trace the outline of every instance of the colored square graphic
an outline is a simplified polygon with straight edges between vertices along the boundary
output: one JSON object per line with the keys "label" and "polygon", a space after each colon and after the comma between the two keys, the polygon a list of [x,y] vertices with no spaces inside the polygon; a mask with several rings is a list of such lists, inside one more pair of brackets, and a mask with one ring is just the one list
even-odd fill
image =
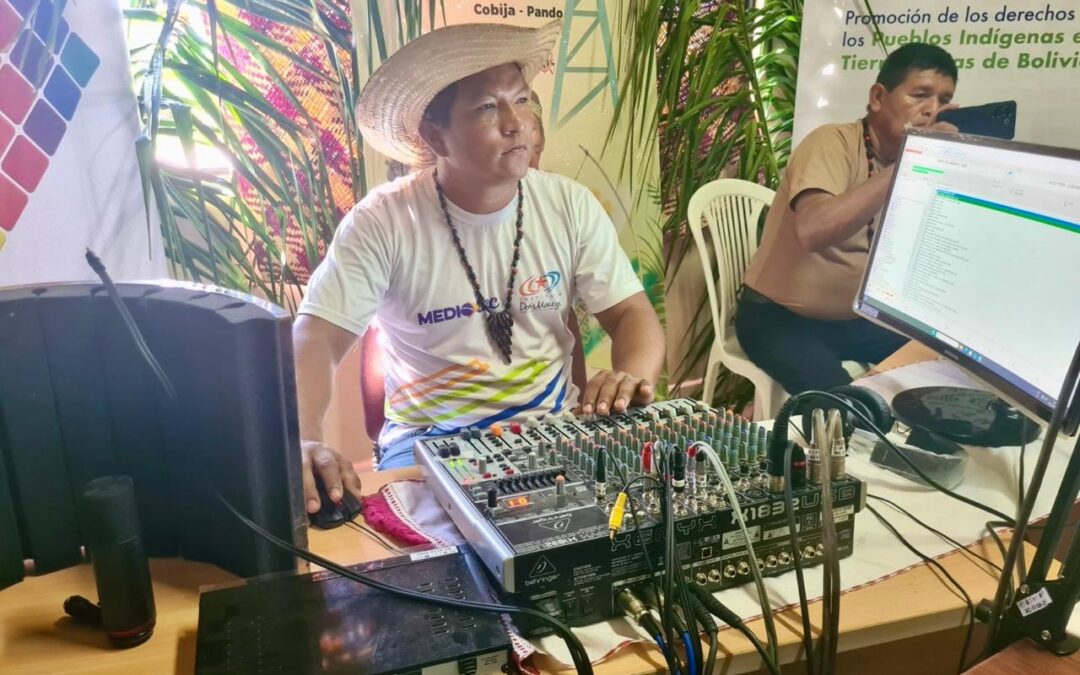
{"label": "colored square graphic", "polygon": [[4,92],[0,99],[0,112],[17,125],[22,122],[34,101],[34,90],[28,81],[10,64],[5,64],[0,69],[0,92]]}
{"label": "colored square graphic", "polygon": [[12,139],[15,135],[15,126],[2,116],[0,116],[0,156],[3,156],[3,153]]}
{"label": "colored square graphic", "polygon": [[[66,21],[61,17],[56,19],[54,3],[47,0],[41,0],[36,13],[32,29],[41,41],[52,46],[55,53],[63,43],[69,31],[69,27]],[[55,40],[51,43],[47,40],[54,21],[57,21]]]}
{"label": "colored square graphic", "polygon": [[9,55],[10,61],[26,78],[36,89],[42,86],[51,69],[54,60],[52,55],[48,52],[44,43],[31,32],[27,30],[20,35]]}
{"label": "colored square graphic", "polygon": [[28,192],[33,192],[39,183],[49,162],[48,156],[38,148],[25,136],[18,136],[7,152],[0,167],[6,175]]}
{"label": "colored square graphic", "polygon": [[[5,232],[13,230],[28,205],[30,196],[37,189],[77,110],[85,88],[100,65],[100,58],[72,29],[65,19],[56,12],[65,5],[55,0],[0,0],[0,42],[8,62],[0,66],[0,249],[6,241]],[[33,22],[20,33],[24,20],[37,4]],[[49,40],[50,31],[55,31],[53,39]]]}
{"label": "colored square graphic", "polygon": [[35,0],[8,0],[10,4],[20,16],[20,19],[26,16],[34,5]]}
{"label": "colored square graphic", "polygon": [[44,89],[45,99],[67,120],[71,122],[81,96],[81,90],[64,68],[59,67],[54,69]]}
{"label": "colored square graphic", "polygon": [[8,3],[4,0],[0,0],[0,50],[6,48],[14,38],[20,27],[22,19]]}
{"label": "colored square graphic", "polygon": [[80,87],[85,87],[100,63],[100,59],[77,34],[72,34],[65,45],[60,58],[62,63]]}
{"label": "colored square graphic", "polygon": [[43,99],[39,99],[24,123],[23,130],[30,139],[50,156],[54,154],[66,130],[66,124],[57,112]]}
{"label": "colored square graphic", "polygon": [[0,229],[10,231],[14,228],[28,201],[28,196],[5,175],[0,174]]}

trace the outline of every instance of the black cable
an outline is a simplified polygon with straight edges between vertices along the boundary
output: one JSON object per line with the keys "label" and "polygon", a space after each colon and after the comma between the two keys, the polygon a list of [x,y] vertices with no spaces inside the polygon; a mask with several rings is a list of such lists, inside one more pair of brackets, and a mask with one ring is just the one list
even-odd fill
{"label": "black cable", "polygon": [[961,584],[936,560],[924,554],[916,548],[898,532],[896,528],[873,507],[867,504],[867,509],[910,551],[926,563],[935,567],[957,590],[967,605],[967,628],[958,666],[958,673],[962,673],[965,669],[965,659],[970,645],[974,623],[974,605],[970,597]]}
{"label": "black cable", "polygon": [[917,475],[929,486],[956,500],[988,513],[1010,524],[1014,524],[1014,520],[1000,511],[950,490],[931,478],[920,468],[877,427],[869,417],[843,398],[829,392],[810,390],[793,396],[784,403],[775,420],[780,423],[774,425],[774,436],[773,443],[787,443],[787,432],[791,414],[800,400],[811,397],[821,397],[845,409],[854,415],[898,456]]}
{"label": "black cable", "polygon": [[[662,616],[667,618],[667,627],[671,634],[668,642],[674,653],[676,640],[681,632],[677,624],[679,620],[673,608],[674,596],[674,577],[676,564],[674,560],[674,520],[671,487],[670,471],[665,467],[662,494],[665,522],[665,557],[663,594],[661,599],[662,605]],[[666,467],[670,467],[670,462],[665,462]]]}
{"label": "black cable", "polygon": [[751,643],[759,654],[771,674],[775,675],[781,675],[779,665],[773,661],[771,655],[760,640],[745,624],[742,619],[714,596],[699,586],[692,587],[694,593],[707,610],[725,623],[741,632]]}
{"label": "black cable", "polygon": [[[688,591],[686,578],[682,571],[678,558],[677,543],[673,538],[671,545],[674,577],[678,592],[678,596],[689,631],[693,637],[690,647],[694,653],[694,664],[698,665],[697,671],[703,665],[704,657],[700,636],[700,632],[696,627],[696,615],[693,611]],[[674,451],[686,453],[685,449],[677,447]],[[698,675],[698,673],[691,674]]]}
{"label": "black cable", "polygon": [[710,675],[714,672],[718,645],[718,631],[714,628],[713,630],[707,631],[709,640],[709,649],[704,671],[703,671],[706,675]]}
{"label": "black cable", "polygon": [[639,624],[654,638],[664,658],[670,674],[678,672],[678,665],[674,658],[671,646],[667,645],[662,637],[662,629],[651,615],[647,613],[641,616]]}
{"label": "black cable", "polygon": [[85,258],[92,269],[100,279],[114,305],[117,309],[131,336],[140,354],[146,362],[167,394],[170,400],[176,398],[175,390],[168,376],[147,345],[141,331],[123,301],[104,265],[94,252],[87,248]]}
{"label": "black cable", "polygon": [[428,604],[492,613],[519,614],[532,617],[550,625],[559,636],[566,642],[578,673],[593,673],[591,664],[581,642],[566,625],[542,611],[509,605],[453,599],[421,593],[381,582],[349,569],[319,555],[286,541],[267,531],[239,511],[218,492],[217,497],[230,512],[254,532],[272,544],[338,575],[391,594]]}
{"label": "black cable", "polygon": [[356,531],[367,535],[381,545],[385,549],[390,552],[399,555],[404,552],[400,549],[393,546],[388,542],[372,530],[354,522],[346,522],[347,526]]}
{"label": "black cable", "polygon": [[930,532],[934,534],[943,540],[955,546],[960,550],[994,568],[1000,572],[1002,567],[985,557],[971,550],[950,536],[926,523],[892,500],[876,495],[868,494],[869,497],[887,504]]}
{"label": "black cable", "polygon": [[698,666],[697,671],[694,675],[698,675],[703,664],[704,658],[700,636],[701,632],[697,627],[698,622],[696,613],[693,612],[686,580],[680,568],[677,573],[676,577],[684,614],[689,628],[689,633],[694,637],[691,641],[691,647],[694,652],[695,659],[694,663]]}
{"label": "black cable", "polygon": [[732,626],[741,633],[751,642],[755,649],[761,656],[769,671],[773,675],[782,675],[779,667],[772,661],[766,648],[757,636],[744,623],[740,623]]}
{"label": "black cable", "polygon": [[803,568],[801,558],[801,547],[795,515],[795,505],[792,482],[792,453],[794,446],[789,443],[785,451],[784,464],[784,493],[786,517],[789,529],[790,545],[797,584],[803,634],[802,640],[805,657],[806,668],[808,675],[814,675],[815,671],[813,660],[814,651],[813,640]]}
{"label": "black cable", "polygon": [[[643,533],[637,513],[634,507],[633,498],[629,491],[630,487],[636,482],[643,479],[650,480],[657,484],[657,481],[650,476],[646,476],[642,475],[626,484],[624,490],[628,496],[628,502],[638,541],[644,557],[649,574],[649,579],[648,583],[653,587],[654,591],[658,591],[656,578],[657,574],[647,547],[645,543]],[[641,494],[644,495],[644,487]]]}
{"label": "black cable", "polygon": [[710,675],[714,672],[716,657],[718,646],[718,628],[712,616],[695,594],[690,593],[690,604],[695,618],[707,634],[709,638],[709,649],[707,658],[702,672],[706,675]]}

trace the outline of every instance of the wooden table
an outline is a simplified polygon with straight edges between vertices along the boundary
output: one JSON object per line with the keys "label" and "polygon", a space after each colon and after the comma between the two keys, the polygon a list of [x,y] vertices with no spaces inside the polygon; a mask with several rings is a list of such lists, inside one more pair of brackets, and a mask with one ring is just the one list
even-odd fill
{"label": "wooden table", "polygon": [[1043,675],[1075,675],[1080,672],[1080,651],[1067,657],[1056,657],[1028,640],[1023,640],[1017,642],[968,671],[969,675],[1029,675],[1034,672]]}
{"label": "wooden table", "polygon": [[[84,565],[27,580],[0,592],[0,672],[10,675],[17,673],[132,673],[193,673],[199,589],[238,580],[215,566],[174,559],[155,559],[150,562],[159,619],[152,639],[134,650],[112,650],[102,632],[75,624],[62,613],[62,600],[73,594],[96,597],[91,567]],[[954,673],[962,637],[963,605],[927,567],[921,566],[874,585],[844,595],[841,619],[840,672],[865,673],[868,657],[874,661],[874,673]],[[310,531],[310,547],[316,552],[342,562],[357,563],[390,555],[366,535],[348,527],[329,531]],[[957,551],[940,561],[976,599],[992,596],[995,584],[993,575]],[[621,674],[661,672],[664,664],[656,650],[637,644],[597,667],[596,673]],[[727,673],[754,671],[759,663],[748,642],[732,630],[721,632],[721,671]],[[797,610],[777,613],[777,627],[783,661],[793,662],[799,650],[799,620]],[[416,468],[364,475],[364,492],[370,492],[392,480],[419,476]],[[536,663],[545,673],[557,670],[553,661],[542,657]],[[820,626],[820,604],[812,605],[814,627]],[[979,551],[994,560],[997,554],[991,545]],[[759,635],[764,633],[760,620],[750,625]]]}

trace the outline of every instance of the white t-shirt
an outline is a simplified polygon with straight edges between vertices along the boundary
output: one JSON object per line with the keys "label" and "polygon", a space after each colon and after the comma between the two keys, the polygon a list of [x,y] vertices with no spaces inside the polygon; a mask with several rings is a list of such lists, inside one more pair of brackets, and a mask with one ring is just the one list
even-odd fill
{"label": "white t-shirt", "polygon": [[[561,176],[531,169],[523,180],[524,203],[523,236],[511,310],[513,316],[512,363],[506,364],[488,338],[483,317],[453,242],[435,191],[431,168],[399,179],[372,191],[344,218],[326,256],[313,275],[299,312],[317,316],[360,336],[374,318],[379,323],[385,352],[387,426],[379,441],[384,447],[407,431],[429,427],[448,431],[561,410],[576,405],[579,393],[570,380],[573,337],[566,325],[573,298],[580,297],[591,314],[602,312],[643,289],[618,241],[614,226],[597,200],[583,185]],[[505,301],[516,229],[517,197],[500,211],[483,215],[471,214],[448,202],[451,217],[486,302],[499,309]]]}

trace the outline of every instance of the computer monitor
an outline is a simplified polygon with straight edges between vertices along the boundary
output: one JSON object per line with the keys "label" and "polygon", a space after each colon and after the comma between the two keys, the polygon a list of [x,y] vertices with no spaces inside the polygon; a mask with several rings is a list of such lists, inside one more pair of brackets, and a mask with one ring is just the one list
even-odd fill
{"label": "computer monitor", "polygon": [[[1080,339],[1080,151],[954,134],[915,131],[908,134],[901,150],[880,224],[854,306],[858,314],[927,345],[961,365],[1032,416],[1048,420],[1055,406],[1069,365]],[[1066,432],[1075,433],[1080,410],[1073,409],[1067,417]]]}

